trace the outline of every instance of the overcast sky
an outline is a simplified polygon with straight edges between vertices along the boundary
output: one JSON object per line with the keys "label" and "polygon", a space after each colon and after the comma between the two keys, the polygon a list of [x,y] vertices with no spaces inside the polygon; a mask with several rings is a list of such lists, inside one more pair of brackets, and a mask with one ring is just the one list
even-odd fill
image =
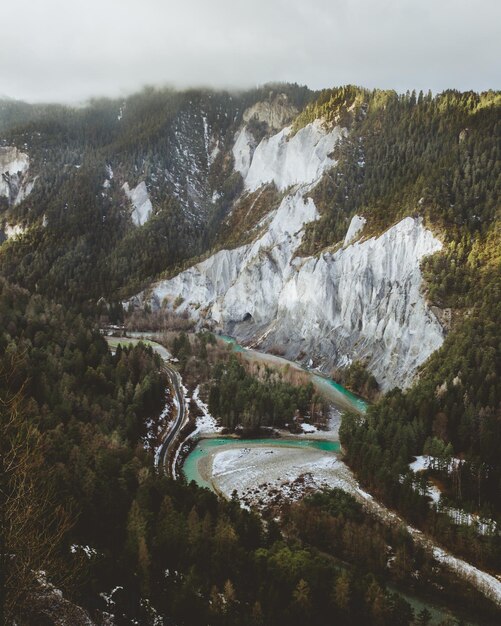
{"label": "overcast sky", "polygon": [[78,0],[23,0],[19,2],[1,2],[0,67],[0,94],[31,101],[81,101],[93,96],[115,96],[127,94],[147,84],[184,86],[247,87],[271,81],[290,81],[318,88],[350,83],[371,87],[395,88],[400,91],[431,88],[433,93],[448,88],[481,90],[501,87],[501,0]]}

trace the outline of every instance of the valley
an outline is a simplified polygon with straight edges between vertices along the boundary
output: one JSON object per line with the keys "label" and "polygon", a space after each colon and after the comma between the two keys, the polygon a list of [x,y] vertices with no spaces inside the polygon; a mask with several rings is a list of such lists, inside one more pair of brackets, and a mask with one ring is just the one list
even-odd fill
{"label": "valley", "polygon": [[[452,573],[477,588],[479,592],[501,607],[501,582],[495,577],[450,554],[417,529],[410,526],[400,517],[362,489],[350,469],[343,463],[338,438],[339,420],[332,420],[327,430],[311,429],[314,433],[306,429],[302,435],[292,435],[286,431],[276,430],[275,437],[243,439],[234,435],[223,437],[215,419],[205,412],[194,432],[185,440],[178,434],[191,400],[184,395],[187,391],[182,383],[174,386],[178,398],[175,422],[162,437],[160,464],[168,474],[171,468],[165,465],[170,444],[182,448],[190,441],[190,451],[184,458],[181,468],[176,469],[176,453],[172,465],[174,476],[211,490],[219,496],[230,500],[236,496],[243,506],[259,511],[267,517],[279,515],[284,504],[300,501],[306,496],[322,490],[340,489],[350,494],[372,515],[376,516],[386,525],[404,527],[416,543],[424,548],[440,564]],[[332,404],[331,410],[336,413],[350,409],[363,414],[368,407],[364,401],[330,380],[309,372],[311,379]],[[301,368],[297,364],[278,357],[239,346],[233,338],[225,336],[218,340],[227,345],[246,360],[263,362],[276,368]],[[146,340],[167,359],[172,358],[162,345],[148,339],[156,334],[143,331],[140,338],[107,338],[111,346],[134,344]],[[198,386],[192,397],[200,404]],[[426,605],[436,612],[437,606]],[[176,372],[169,367],[174,374],[177,381]]]}
{"label": "valley", "polygon": [[294,84],[277,84],[241,91],[153,88],[122,98],[95,100],[85,106],[35,105],[0,100],[0,505],[5,514],[0,541],[0,608],[9,623],[30,626],[65,610],[88,625],[212,624],[219,626],[330,624],[332,614],[345,624],[496,624],[501,610],[500,369],[499,92],[398,93],[349,85],[316,91]]}

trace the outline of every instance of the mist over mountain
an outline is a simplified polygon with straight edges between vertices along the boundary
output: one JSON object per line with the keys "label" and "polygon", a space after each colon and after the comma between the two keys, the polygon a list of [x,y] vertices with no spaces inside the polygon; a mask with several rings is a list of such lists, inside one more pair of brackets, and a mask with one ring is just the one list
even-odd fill
{"label": "mist over mountain", "polygon": [[[272,83],[248,90],[147,88],[126,97],[93,99],[83,107],[0,99],[0,273],[2,457],[2,477],[9,517],[2,534],[12,546],[3,610],[8,623],[59,623],[101,623],[328,624],[333,611],[343,624],[424,623],[388,582],[409,593],[432,595],[468,619],[478,603],[481,623],[495,623],[499,610],[501,443],[500,387],[499,383],[501,95],[499,91],[397,91],[347,86],[316,90],[294,83]],[[222,452],[210,451],[209,486],[226,500],[182,480],[186,455],[215,436],[226,438]],[[293,450],[290,459],[309,459],[299,476],[278,446],[260,441],[272,432],[295,445],[315,432],[344,449],[333,462],[332,450]],[[168,361],[156,344],[106,345],[101,332],[121,332],[148,329],[171,353]],[[259,470],[270,466],[270,475],[245,488],[231,479]],[[346,394],[343,405],[318,391],[316,377]],[[260,440],[238,446],[232,436],[243,434]],[[272,483],[278,467],[290,483]]]}

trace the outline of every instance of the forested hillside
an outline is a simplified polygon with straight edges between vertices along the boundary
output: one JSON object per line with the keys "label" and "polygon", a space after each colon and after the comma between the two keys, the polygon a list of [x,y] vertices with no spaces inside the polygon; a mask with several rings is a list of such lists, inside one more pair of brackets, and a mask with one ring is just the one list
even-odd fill
{"label": "forested hillside", "polygon": [[[36,602],[41,572],[102,624],[104,611],[113,610],[119,624],[154,623],[158,611],[167,623],[257,624],[332,624],[332,614],[340,624],[410,624],[412,617],[407,603],[384,587],[389,580],[411,590],[445,587],[470,607],[479,597],[445,579],[402,529],[385,529],[342,492],[323,494],[282,510],[283,536],[276,525],[198,488],[169,480],[155,470],[153,455],[144,442],[148,420],[157,418],[170,395],[159,357],[144,344],[111,352],[97,329],[97,321],[121,319],[123,300],[217,250],[251,244],[289,191],[271,183],[245,193],[243,175],[235,169],[234,143],[249,108],[283,99],[294,116],[289,142],[311,122],[344,129],[317,184],[303,189],[305,202],[290,203],[290,212],[307,209],[308,196],[314,200],[313,219],[299,222],[300,231],[289,233],[289,213],[281,226],[287,241],[298,237],[291,264],[298,269],[340,250],[353,215],[364,216],[366,223],[357,237],[364,243],[407,216],[420,218],[443,248],[420,263],[420,294],[438,321],[442,346],[421,365],[412,386],[378,395],[378,382],[360,359],[335,376],[375,399],[365,415],[344,414],[340,435],[346,460],[367,490],[456,553],[498,576],[501,559],[501,358],[500,354],[501,286],[501,93],[398,93],[350,86],[317,92],[295,85],[273,85],[241,93],[149,89],[121,100],[96,100],[81,108],[0,101],[0,165],[15,153],[13,168],[30,167],[2,174],[0,201],[0,606],[8,623],[38,624],[44,608]],[[296,410],[298,419],[324,412],[310,385],[292,387],[268,373],[257,380],[228,356],[224,367],[208,363],[203,340],[194,356],[185,336],[173,347],[182,373],[190,359],[211,378],[209,406],[226,427],[282,426]],[[245,120],[251,148],[278,130],[252,115]],[[187,299],[175,293],[165,314],[186,329],[197,323],[175,312]],[[433,459],[424,473],[413,473],[409,464],[420,454]],[[484,533],[473,523],[458,523],[449,511],[459,511],[465,519],[488,520]],[[437,507],[426,494],[429,481],[443,495]],[[256,256],[268,259],[276,243],[272,236]],[[203,306],[198,302],[199,326],[210,325]],[[268,264],[279,275],[284,267],[273,260]],[[326,334],[325,342],[335,347],[336,338]],[[252,314],[237,321],[252,324]],[[252,300],[252,279],[245,286]]]}
{"label": "forested hillside", "polygon": [[[499,536],[479,538],[473,530],[452,525],[445,514],[436,518],[430,511],[425,498],[417,496],[415,479],[407,467],[412,456],[430,452],[462,458],[454,476],[443,470],[435,476],[442,482],[448,503],[484,517],[500,520],[501,467],[498,452],[501,447],[500,379],[501,365],[499,332],[501,257],[500,218],[501,154],[500,97],[498,93],[474,94],[447,92],[435,98],[412,94],[399,98],[389,94],[375,94],[359,107],[359,116],[353,123],[354,130],[340,151],[341,160],[332,180],[324,180],[325,188],[317,191],[325,204],[324,229],[314,224],[308,245],[320,248],[339,238],[342,232],[342,211],[357,211],[369,219],[369,228],[377,231],[408,212],[420,213],[445,242],[443,251],[425,259],[423,270],[429,302],[448,312],[452,320],[444,346],[427,361],[416,384],[407,392],[393,391],[369,410],[367,420],[346,417],[342,433],[348,459],[368,486],[392,505],[401,508],[412,521],[418,521],[471,559],[479,558],[485,566],[497,567],[500,559]],[[335,105],[328,93],[319,99],[319,108]],[[357,171],[354,158],[360,159]],[[366,132],[370,123],[374,132]]]}
{"label": "forested hillside", "polygon": [[[80,316],[2,281],[0,293],[1,346],[0,369],[1,464],[0,475],[2,522],[0,529],[0,609],[5,623],[42,624],[51,615],[77,625],[92,616],[93,623],[105,623],[106,613],[113,613],[116,624],[198,623],[242,625],[330,623],[334,611],[340,624],[409,624],[413,614],[404,598],[384,586],[389,579],[414,588],[413,572],[417,566],[423,571],[420,587],[445,582],[402,530],[389,531],[366,515],[351,497],[338,491],[296,506],[287,515],[289,540],[285,540],[273,520],[265,528],[257,515],[241,509],[237,501],[226,502],[204,490],[165,478],[154,470],[152,454],[141,445],[147,419],[159,412],[165,393],[165,381],[150,347],[118,348],[113,356],[101,336]],[[397,553],[397,567],[390,571],[381,550],[389,541]],[[465,610],[477,597],[463,589]],[[63,591],[69,605],[52,586]]]}
{"label": "forested hillside", "polygon": [[80,316],[7,284],[3,279],[0,284],[1,462],[0,470],[1,490],[1,596],[5,619],[10,620],[16,612],[29,609],[38,586],[36,573],[44,569],[55,585],[75,585],[79,576],[78,554],[71,558],[70,543],[89,544],[111,556],[125,541],[126,517],[138,486],[141,466],[147,474],[150,460],[139,444],[145,433],[145,421],[160,412],[164,399],[166,381],[159,368],[159,360],[148,347],[141,346],[111,355],[103,338]]}
{"label": "forested hillside", "polygon": [[[257,101],[274,97],[277,87],[270,87],[234,94],[204,90],[178,91],[149,89],[123,100],[94,100],[81,109],[57,105],[33,106],[10,101],[0,102],[0,146],[16,146],[30,156],[30,178],[35,180],[31,194],[14,206],[9,207],[6,198],[0,198],[1,220],[22,225],[28,230],[24,236],[0,247],[0,269],[4,275],[31,290],[36,290],[67,304],[78,306],[89,300],[110,299],[122,293],[132,294],[164,270],[205,251],[216,236],[219,225],[241,188],[239,174],[234,172],[229,150],[244,110]],[[130,202],[122,187],[126,182],[132,191],[144,182],[152,207],[150,219],[140,225],[134,224]],[[301,108],[313,95],[306,87],[279,85],[280,93],[286,93],[292,105]]]}

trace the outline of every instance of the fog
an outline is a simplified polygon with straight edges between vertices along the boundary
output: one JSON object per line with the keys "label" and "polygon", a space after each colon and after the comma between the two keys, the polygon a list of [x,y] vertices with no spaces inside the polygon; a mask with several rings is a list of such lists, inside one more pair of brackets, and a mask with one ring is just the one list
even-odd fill
{"label": "fog", "polygon": [[411,88],[439,91],[448,88],[481,90],[500,87],[501,25],[501,3],[497,0],[257,0],[246,2],[239,0],[89,0],[77,3],[70,0],[25,0],[21,3],[2,3],[2,34],[0,40],[0,95],[31,101],[81,102],[92,96],[121,96],[146,85],[248,87],[272,81],[290,81],[318,88],[350,83],[371,87],[394,88],[401,92]]}

